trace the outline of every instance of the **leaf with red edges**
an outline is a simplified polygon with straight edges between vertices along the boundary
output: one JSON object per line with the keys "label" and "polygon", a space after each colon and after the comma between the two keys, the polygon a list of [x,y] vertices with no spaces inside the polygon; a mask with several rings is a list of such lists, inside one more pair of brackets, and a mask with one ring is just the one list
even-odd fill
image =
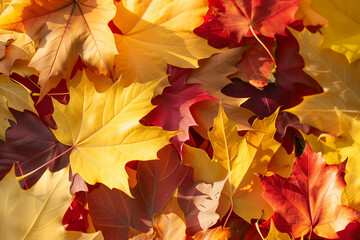
{"label": "leaf with red edges", "polygon": [[35,184],[40,178],[47,168],[52,172],[58,171],[65,167],[69,164],[70,147],[62,144],[56,139],[51,131],[36,117],[30,113],[26,112],[19,112],[15,110],[10,110],[16,119],[17,124],[11,121],[11,127],[6,132],[6,143],[0,141],[0,179],[2,179],[10,170],[13,164],[15,163],[15,168],[16,176],[22,176],[40,167],[41,168],[25,178],[21,183],[22,187],[29,188]]}
{"label": "leaf with red edges", "polygon": [[218,48],[229,47],[231,48],[239,45],[244,37],[249,37],[253,36],[249,26],[251,26],[256,34],[260,34],[267,37],[274,37],[275,34],[283,34],[286,26],[295,21],[294,16],[298,8],[299,0],[284,0],[280,1],[258,0],[208,0],[209,4],[209,10],[207,14],[204,18],[204,23],[194,30],[196,34],[207,39],[210,45]]}
{"label": "leaf with red edges", "polygon": [[297,238],[313,232],[318,236],[331,239],[338,238],[337,232],[343,230],[348,224],[359,217],[358,212],[341,204],[341,194],[345,186],[344,176],[345,166],[345,162],[338,165],[327,165],[321,153],[314,153],[307,143],[302,156],[295,159],[292,175],[288,179],[275,175],[268,177],[260,177],[265,190],[263,196],[275,210],[274,214],[268,221],[273,220],[276,227],[280,232],[286,232]]}
{"label": "leaf with red edges", "polygon": [[186,84],[185,81],[193,69],[185,69],[169,66],[169,70],[170,74],[169,79],[171,86],[165,88],[162,94],[157,96],[152,100],[152,104],[157,105],[157,107],[151,111],[148,115],[143,118],[147,124],[161,127],[165,130],[173,131],[182,130],[184,131],[172,138],[171,141],[175,146],[179,152],[181,152],[182,146],[185,141],[189,139],[189,127],[192,126],[197,125],[190,111],[190,107],[194,104],[206,100],[215,100],[215,98],[213,97],[204,90],[199,89],[199,84]]}

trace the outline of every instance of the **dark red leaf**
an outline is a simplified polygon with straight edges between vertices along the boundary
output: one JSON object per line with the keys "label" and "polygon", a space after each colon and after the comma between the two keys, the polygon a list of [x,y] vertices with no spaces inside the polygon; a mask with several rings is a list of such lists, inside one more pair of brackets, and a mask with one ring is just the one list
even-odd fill
{"label": "dark red leaf", "polygon": [[190,111],[190,107],[195,103],[206,100],[216,100],[204,90],[199,89],[200,84],[186,84],[185,81],[193,69],[183,69],[169,66],[169,81],[171,86],[164,88],[162,95],[156,96],[151,103],[158,106],[142,119],[148,125],[153,125],[162,127],[165,130],[172,131],[183,130],[183,132],[178,134],[170,140],[180,153],[181,151],[183,143],[189,138],[188,127],[196,125],[196,123]]}
{"label": "dark red leaf", "polygon": [[6,130],[6,143],[0,141],[0,179],[2,179],[15,163],[16,176],[22,176],[42,166],[42,168],[25,178],[26,187],[23,180],[20,182],[22,187],[29,188],[37,182],[47,168],[52,172],[58,171],[65,167],[69,164],[70,147],[62,144],[55,138],[53,134],[47,126],[45,126],[41,120],[29,112],[20,112],[15,110],[11,110],[17,122],[17,124],[10,120],[11,127]]}

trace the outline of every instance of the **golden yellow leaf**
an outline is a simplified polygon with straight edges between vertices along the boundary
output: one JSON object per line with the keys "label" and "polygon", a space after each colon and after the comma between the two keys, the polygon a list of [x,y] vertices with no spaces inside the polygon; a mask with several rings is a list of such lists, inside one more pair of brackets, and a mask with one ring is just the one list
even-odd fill
{"label": "golden yellow leaf", "polygon": [[329,21],[329,23],[320,29],[323,35],[322,48],[329,48],[339,53],[344,54],[350,63],[355,61],[360,58],[360,19],[359,17],[360,1],[356,0],[349,0],[345,1],[339,0],[312,0],[311,8]]}
{"label": "golden yellow leaf", "polygon": [[87,183],[92,184],[100,182],[111,188],[117,188],[131,195],[128,184],[128,176],[125,170],[125,164],[132,160],[146,160],[157,159],[157,151],[169,143],[169,139],[174,136],[175,132],[167,132],[158,127],[148,127],[140,124],[139,120],[154,108],[151,102],[153,92],[159,81],[154,81],[143,84],[135,83],[126,88],[121,87],[119,81],[104,93],[97,93],[92,82],[88,80],[87,76],[84,71],[81,81],[77,87],[70,86],[70,101],[68,105],[64,105],[54,100],[54,118],[59,129],[53,131],[56,138],[62,143],[71,147],[70,163],[74,174],[79,173]]}
{"label": "golden yellow leaf", "polygon": [[340,132],[339,122],[335,112],[334,105],[342,111],[354,117],[360,115],[360,81],[357,80],[360,78],[360,62],[349,64],[345,57],[330,50],[326,49],[318,49],[321,38],[320,33],[312,34],[306,30],[299,32],[290,29],[300,44],[300,53],[305,61],[305,66],[304,71],[315,79],[324,89],[324,93],[316,95],[304,97],[304,101],[292,109],[286,110],[297,115],[302,123],[310,125],[325,131],[337,134]]}
{"label": "golden yellow leaf", "polygon": [[346,187],[342,194],[342,203],[360,212],[360,198],[359,194],[360,184],[360,164],[358,159],[360,154],[360,119],[352,117],[345,113],[337,109],[336,110],[337,117],[341,127],[341,133],[339,137],[328,135],[324,135],[322,139],[317,140],[310,136],[305,136],[312,148],[322,151],[325,159],[328,164],[337,164],[346,160],[347,159],[345,175]]}
{"label": "golden yellow leaf", "polygon": [[42,96],[58,84],[61,78],[69,78],[73,67],[80,55],[85,63],[93,69],[98,74],[111,75],[114,57],[117,52],[113,35],[107,24],[112,19],[115,14],[115,7],[112,0],[96,0],[72,1],[31,0],[27,1],[15,1],[11,6],[14,11],[8,11],[0,16],[0,29],[6,29],[24,32],[34,40],[40,39],[39,48],[28,65],[35,68],[39,73],[39,82]]}
{"label": "golden yellow leaf", "polygon": [[265,240],[291,240],[291,239],[287,233],[283,233],[278,231],[275,226],[273,222],[273,220],[271,220],[271,223],[269,232]]}
{"label": "golden yellow leaf", "polygon": [[302,19],[305,26],[311,25],[316,26],[318,25],[323,26],[328,23],[328,20],[316,12],[311,8],[311,5],[313,0],[301,0],[299,4],[299,8],[295,15],[295,18],[298,19]]}
{"label": "golden yellow leaf", "polygon": [[117,48],[119,53],[115,58],[117,76],[122,75],[122,82],[123,86],[128,86],[137,78],[141,83],[166,76],[167,64],[184,68],[194,68],[198,67],[198,59],[209,57],[214,53],[220,51],[207,45],[206,39],[199,37],[193,33],[193,29],[201,24],[208,8],[207,0],[182,0],[178,1],[166,0],[149,0],[137,1],[123,0],[115,3],[117,7],[117,13],[113,20],[115,25],[119,28],[122,34],[114,34]]}
{"label": "golden yellow leaf", "polygon": [[[194,148],[184,145],[183,152],[183,162],[190,165],[194,168],[194,181],[202,180],[208,183],[218,181],[228,176],[227,181],[224,187],[217,212],[222,218],[232,206],[235,213],[250,223],[252,218],[258,219],[265,211],[264,218],[270,217],[273,212],[271,208],[261,196],[263,189],[255,173],[264,174],[267,170],[267,165],[281,144],[275,141],[273,137],[276,131],[275,122],[278,111],[271,116],[262,120],[256,119],[252,126],[256,131],[249,131],[244,137],[238,136],[236,124],[227,118],[221,105],[220,106],[219,113],[214,122],[214,126],[213,130],[209,132],[209,138],[214,150],[212,161],[203,150]],[[247,207],[243,206],[246,201]]]}
{"label": "golden yellow leaf", "polygon": [[9,77],[5,75],[0,75],[0,117],[1,115],[0,122],[0,140],[5,140],[5,131],[10,125],[8,121],[9,119],[15,121],[15,119],[9,110],[8,107],[21,111],[28,110],[37,113],[36,109],[34,107],[34,103],[30,96],[30,92],[24,87],[11,81]]}
{"label": "golden yellow leaf", "polygon": [[2,239],[67,239],[88,240],[93,239],[97,236],[99,232],[90,234],[86,234],[81,232],[70,231],[66,231],[62,225],[62,219],[66,210],[72,202],[72,197],[69,191],[70,183],[68,179],[69,171],[69,167],[52,174],[48,169],[36,184],[30,190],[23,190],[16,180],[14,167],[0,182],[0,192],[2,199],[0,206],[0,230]]}

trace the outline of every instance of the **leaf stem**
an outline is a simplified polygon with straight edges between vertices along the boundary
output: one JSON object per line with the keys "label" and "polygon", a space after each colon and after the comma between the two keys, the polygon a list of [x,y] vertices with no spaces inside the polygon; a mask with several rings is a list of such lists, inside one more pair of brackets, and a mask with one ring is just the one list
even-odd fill
{"label": "leaf stem", "polygon": [[32,171],[26,174],[21,176],[22,177],[17,177],[15,178],[19,181],[22,180],[27,177],[39,170],[50,163],[51,163],[60,157],[64,155],[68,152],[72,150],[75,146],[73,146],[71,147],[57,156],[52,159],[39,167]]}
{"label": "leaf stem", "polygon": [[[16,162],[21,174],[21,176],[23,176],[23,172],[20,164],[19,161],[16,161]],[[29,189],[27,184],[25,178],[23,179],[24,185],[27,191]]]}
{"label": "leaf stem", "polygon": [[255,38],[261,45],[266,51],[272,60],[274,65],[275,70],[277,67],[275,60],[272,55],[271,53],[265,45],[258,37],[254,31],[251,25],[249,26],[252,33]]}
{"label": "leaf stem", "polygon": [[262,214],[259,219],[258,218],[255,224],[257,230],[262,239],[263,240],[265,240],[261,232],[258,224],[259,220],[263,217],[264,213],[264,210],[262,210]]}
{"label": "leaf stem", "polygon": [[227,217],[223,225],[223,228],[225,228],[232,212],[233,210],[233,204],[232,195],[230,199],[231,203],[229,213],[227,216]]}

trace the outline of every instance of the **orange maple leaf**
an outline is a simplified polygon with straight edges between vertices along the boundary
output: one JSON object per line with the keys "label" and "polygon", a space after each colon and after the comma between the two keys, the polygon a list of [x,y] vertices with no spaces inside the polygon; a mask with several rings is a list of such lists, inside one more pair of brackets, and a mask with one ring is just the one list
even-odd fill
{"label": "orange maple leaf", "polygon": [[115,15],[116,10],[112,0],[77,0],[69,1],[63,0],[59,1],[47,0],[29,0],[11,4],[13,11],[7,11],[0,19],[0,28],[24,32],[34,40],[40,39],[39,43],[39,47],[29,64],[30,67],[34,67],[39,73],[39,83],[41,87],[41,96],[43,96],[58,84],[61,78],[69,78],[73,67],[80,55],[84,62],[98,74],[111,75],[114,57],[117,52],[113,35],[107,24]]}

